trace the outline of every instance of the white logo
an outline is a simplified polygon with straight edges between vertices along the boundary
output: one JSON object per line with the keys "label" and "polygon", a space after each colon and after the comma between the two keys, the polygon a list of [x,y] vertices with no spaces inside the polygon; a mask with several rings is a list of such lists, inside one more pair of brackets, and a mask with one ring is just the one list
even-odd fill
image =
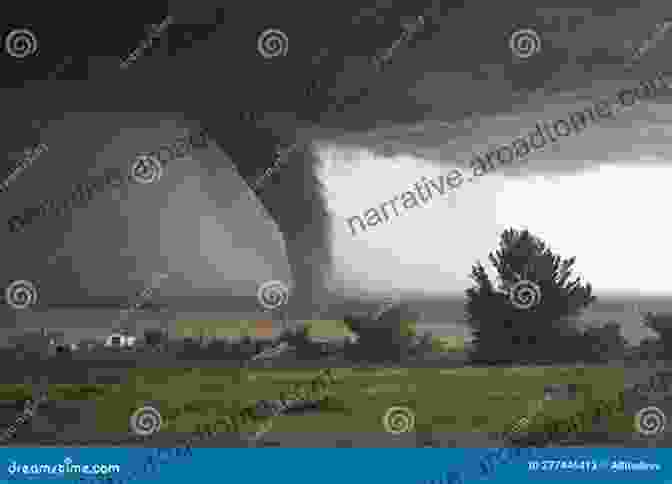
{"label": "white logo", "polygon": [[509,298],[512,305],[518,309],[530,309],[540,303],[541,299],[541,290],[538,284],[535,283],[526,279],[524,279],[513,284],[509,291]]}
{"label": "white logo", "polygon": [[642,435],[647,436],[654,436],[661,433],[665,430],[666,422],[666,417],[663,411],[660,408],[653,406],[643,408],[636,413],[635,418],[635,429]]}
{"label": "white logo", "polygon": [[267,29],[259,35],[257,42],[257,48],[259,53],[266,59],[287,55],[288,51],[288,38],[286,34],[280,30],[276,29]]}
{"label": "white logo", "polygon": [[530,420],[526,417],[522,417],[520,420],[515,423],[512,427],[512,431],[515,433],[519,433],[521,432],[530,425]]}
{"label": "white logo", "polygon": [[287,285],[281,281],[268,281],[260,286],[257,292],[257,297],[260,304],[266,309],[275,309],[287,303],[289,296],[289,290]]}
{"label": "white logo", "polygon": [[412,431],[415,425],[415,413],[409,407],[392,406],[386,411],[383,417],[383,426],[387,432],[396,435]]}
{"label": "white logo", "polygon": [[36,37],[29,29],[16,29],[9,32],[5,39],[5,50],[11,57],[22,59],[31,55],[37,51],[38,45]]}
{"label": "white logo", "polygon": [[157,157],[146,155],[138,155],[132,166],[131,173],[132,180],[140,184],[149,184],[159,180],[163,174],[163,168]]}
{"label": "white logo", "polygon": [[514,32],[509,39],[509,45],[514,55],[523,59],[528,58],[537,53],[541,50],[541,40],[538,34],[533,29],[522,29]]}
{"label": "white logo", "polygon": [[5,289],[5,299],[8,305],[14,309],[25,309],[36,303],[38,295],[36,287],[30,281],[24,280],[18,280],[13,282]]}
{"label": "white logo", "polygon": [[131,429],[136,435],[143,436],[147,436],[155,433],[159,431],[162,425],[162,418],[159,411],[155,408],[150,406],[145,406],[137,409],[130,417],[130,423]]}

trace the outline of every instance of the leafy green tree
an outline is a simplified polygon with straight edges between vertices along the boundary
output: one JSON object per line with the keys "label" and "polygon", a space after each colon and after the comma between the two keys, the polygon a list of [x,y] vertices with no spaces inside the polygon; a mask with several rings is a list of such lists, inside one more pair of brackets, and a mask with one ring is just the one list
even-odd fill
{"label": "leafy green tree", "polygon": [[[473,266],[471,276],[476,285],[466,290],[467,301],[465,308],[467,323],[471,326],[474,336],[474,350],[471,356],[474,362],[493,363],[575,361],[582,356],[574,353],[572,343],[582,336],[575,323],[576,317],[595,300],[590,284],[583,285],[578,277],[570,282],[576,258],[564,259],[553,253],[546,243],[526,230],[508,229],[501,234],[499,249],[488,257],[497,274],[497,280],[493,282],[480,262]],[[522,281],[530,281],[535,284],[527,294],[519,292]],[[518,308],[512,300],[516,295],[521,296],[516,301],[531,304]]]}

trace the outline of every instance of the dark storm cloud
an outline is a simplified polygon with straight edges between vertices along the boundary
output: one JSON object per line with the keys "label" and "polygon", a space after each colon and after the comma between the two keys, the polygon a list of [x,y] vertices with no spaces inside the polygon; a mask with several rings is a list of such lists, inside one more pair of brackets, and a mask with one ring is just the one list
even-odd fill
{"label": "dark storm cloud", "polygon": [[[239,174],[249,185],[272,164],[277,143],[292,143],[297,138],[350,142],[375,147],[387,136],[398,136],[389,153],[414,153],[445,164],[467,163],[472,156],[533,130],[538,121],[558,119],[591,102],[667,70],[665,40],[643,56],[640,66],[628,74],[622,67],[630,53],[624,42],[641,43],[670,8],[661,4],[591,2],[560,9],[529,1],[493,8],[490,2],[455,3],[436,1],[405,7],[403,12],[391,3],[372,17],[360,13],[375,2],[358,10],[336,5],[271,6],[250,1],[247,9],[214,21],[223,24],[192,43],[175,37],[186,33],[178,12],[165,37],[175,56],[166,56],[160,45],[123,72],[118,69],[118,57],[90,56],[88,80],[27,84],[27,88],[0,92],[7,117],[3,125],[5,153],[39,142],[25,139],[37,119],[50,129],[68,112],[133,113],[181,113],[184,119],[206,128],[218,148],[229,155]],[[320,162],[310,145],[292,156],[287,166],[275,173],[256,195],[282,232],[299,297],[292,304],[319,308],[325,296],[331,259],[328,214],[315,168]],[[647,111],[644,104],[547,149],[534,154],[525,168],[542,172],[576,172],[602,161],[632,163],[647,155],[669,159],[667,97],[658,96]],[[370,58],[380,49],[389,47],[400,34],[400,18],[425,14],[426,29],[396,52],[384,72],[377,72]],[[270,24],[282,26],[290,37],[290,55],[268,62],[256,53],[255,35]],[[515,28],[534,27],[542,36],[542,51],[525,61],[511,55],[507,38]],[[325,114],[329,103],[355,93],[364,85],[368,93],[339,113]],[[94,132],[73,134],[101,147],[110,142],[109,135]],[[324,90],[313,98],[305,94],[314,78],[324,79]],[[329,51],[317,67],[307,61],[326,45]],[[58,189],[47,185],[40,197],[58,196]],[[199,9],[192,23],[204,24],[205,9]],[[72,155],[85,159],[92,151],[73,149]],[[244,112],[259,113],[256,120],[244,121]],[[202,170],[213,174],[218,168],[209,165]],[[119,55],[125,53],[126,44],[118,46]],[[352,26],[354,15],[361,19]],[[134,46],[140,38],[128,40]]]}

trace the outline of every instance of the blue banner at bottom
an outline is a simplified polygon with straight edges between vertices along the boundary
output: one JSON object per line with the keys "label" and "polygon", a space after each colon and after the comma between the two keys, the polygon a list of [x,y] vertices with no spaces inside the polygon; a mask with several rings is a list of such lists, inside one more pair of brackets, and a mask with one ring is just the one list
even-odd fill
{"label": "blue banner at bottom", "polygon": [[536,482],[566,482],[570,478],[574,484],[585,482],[631,482],[644,479],[648,483],[672,482],[672,449],[574,448],[514,449],[438,449],[434,448],[386,449],[247,448],[242,449],[190,448],[5,448],[0,449],[3,462],[0,481],[5,483],[62,481],[118,484],[130,482],[153,482],[165,484],[240,482],[251,484],[272,482],[298,484],[353,484],[379,482],[391,484],[466,484],[473,482],[512,483],[521,484]]}

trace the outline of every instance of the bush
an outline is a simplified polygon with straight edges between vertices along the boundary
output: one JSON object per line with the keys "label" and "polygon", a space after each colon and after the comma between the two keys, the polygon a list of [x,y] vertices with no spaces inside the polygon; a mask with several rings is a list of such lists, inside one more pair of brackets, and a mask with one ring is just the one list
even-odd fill
{"label": "bush", "polygon": [[310,329],[308,325],[299,325],[298,327],[285,329],[280,335],[277,340],[278,343],[285,342],[289,345],[295,348],[296,357],[302,359],[311,359],[320,357],[319,353],[316,349],[316,345],[311,341],[310,334]]}
{"label": "bush", "polygon": [[659,313],[657,314],[649,312],[643,315],[643,325],[656,333],[660,342],[661,352],[660,356],[666,359],[672,359],[672,313]]}
{"label": "bush", "polygon": [[228,341],[220,339],[216,339],[211,341],[205,346],[204,351],[208,358],[215,359],[232,359],[232,345]]}
{"label": "bush", "polygon": [[441,341],[430,332],[426,332],[418,339],[417,343],[410,349],[413,355],[420,356],[431,353],[439,353],[443,351],[443,346],[441,343]]}
{"label": "bush", "polygon": [[144,340],[145,344],[151,347],[155,347],[165,342],[166,338],[166,335],[164,331],[160,329],[146,329],[144,332]]}
{"label": "bush", "polygon": [[285,328],[279,336],[277,340],[279,342],[285,342],[291,346],[297,347],[306,346],[311,343],[310,334],[310,329],[308,325],[300,325],[294,328]]}
{"label": "bush", "polygon": [[181,358],[190,359],[197,359],[203,357],[203,352],[199,341],[193,338],[185,338],[180,340],[176,346],[178,346],[177,352],[177,357]]}
{"label": "bush", "polygon": [[253,341],[249,335],[236,342],[231,342],[225,339],[216,339],[211,341],[206,344],[194,338],[186,338],[178,342],[176,354],[178,358],[187,359],[235,360],[239,361],[243,361],[248,359],[258,352],[259,346],[259,342]]}
{"label": "bush", "polygon": [[614,322],[610,322],[602,326],[597,326],[591,327],[585,330],[582,335],[581,347],[581,353],[585,355],[584,361],[591,362],[604,362],[612,360],[625,358],[627,342],[621,334],[621,329],[619,324]]}
{"label": "bush", "polygon": [[[501,233],[500,248],[496,253],[490,253],[488,258],[497,272],[496,284],[492,281],[479,261],[472,268],[471,277],[476,285],[466,290],[467,300],[465,311],[474,336],[473,349],[470,356],[473,362],[495,364],[570,362],[580,360],[585,356],[569,350],[582,336],[575,324],[575,319],[595,298],[590,284],[583,285],[579,278],[569,282],[575,257],[563,260],[552,252],[543,241],[526,230],[520,231],[510,229]],[[525,309],[514,306],[508,295],[521,280],[532,281],[538,288],[540,297],[534,305]]]}
{"label": "bush", "polygon": [[649,360],[664,359],[664,349],[662,341],[656,338],[650,338],[645,338],[636,346],[629,349],[627,359],[630,361],[635,362]]}
{"label": "bush", "polygon": [[414,325],[416,321],[411,319],[418,316],[409,312],[405,306],[397,306],[389,309],[377,318],[371,317],[361,317],[350,315],[344,318],[345,325],[357,336],[357,343],[345,345],[346,358],[357,361],[382,362],[400,362],[406,360],[412,349],[415,335]]}
{"label": "bush", "polygon": [[277,343],[275,340],[267,338],[258,338],[257,341],[258,350],[257,353],[259,353],[269,348],[273,347],[277,345]]}

